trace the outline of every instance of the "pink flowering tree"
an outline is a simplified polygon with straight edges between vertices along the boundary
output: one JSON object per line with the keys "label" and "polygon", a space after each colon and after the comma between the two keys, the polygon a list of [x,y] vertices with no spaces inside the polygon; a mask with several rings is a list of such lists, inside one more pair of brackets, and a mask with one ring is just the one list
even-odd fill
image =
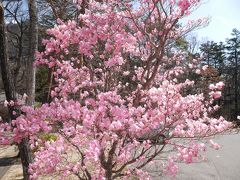
{"label": "pink flowering tree", "polygon": [[[184,94],[184,89],[194,86],[194,82],[183,78],[185,73],[192,71],[199,74],[206,69],[198,69],[197,60],[193,59],[190,65],[186,60],[186,54],[180,51],[172,45],[177,38],[181,37],[194,28],[206,24],[206,19],[189,21],[184,25],[179,25],[179,20],[190,13],[200,4],[200,0],[145,0],[127,1],[112,0],[103,2],[91,1],[86,5],[85,13],[80,15],[78,22],[73,21],[63,22],[58,19],[58,25],[48,31],[50,39],[44,40],[45,50],[37,55],[37,65],[44,65],[54,69],[54,87],[51,92],[52,102],[37,108],[29,107],[22,107],[22,115],[12,122],[13,128],[5,124],[1,125],[1,143],[20,142],[24,138],[29,138],[35,159],[29,169],[32,179],[36,179],[41,176],[57,176],[63,179],[74,176],[79,179],[109,179],[137,177],[141,179],[151,179],[147,169],[155,163],[159,166],[158,172],[175,175],[178,169],[176,162],[192,163],[196,159],[201,158],[201,152],[206,150],[205,144],[199,141],[224,131],[231,126],[222,117],[216,118],[211,117],[212,112],[218,107],[213,107],[214,99],[220,97],[223,83],[211,84],[208,99],[202,94]],[[215,148],[220,147],[211,140],[209,144]],[[82,0],[77,0],[76,5],[82,8]],[[11,129],[14,133],[7,136],[6,131]],[[165,154],[164,150],[172,152]]]}

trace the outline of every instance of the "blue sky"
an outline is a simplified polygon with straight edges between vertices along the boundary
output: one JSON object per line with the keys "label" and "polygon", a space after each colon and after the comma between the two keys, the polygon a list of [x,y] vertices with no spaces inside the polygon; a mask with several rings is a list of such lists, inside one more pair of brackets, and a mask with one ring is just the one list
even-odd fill
{"label": "blue sky", "polygon": [[210,17],[210,24],[206,27],[202,29],[195,31],[194,34],[197,34],[199,40],[204,39],[213,40],[217,42],[219,41],[223,41],[227,38],[231,36],[231,32],[233,28],[236,28],[240,30],[240,0],[203,0],[203,4],[195,11],[193,13],[190,17],[194,19],[200,17]]}

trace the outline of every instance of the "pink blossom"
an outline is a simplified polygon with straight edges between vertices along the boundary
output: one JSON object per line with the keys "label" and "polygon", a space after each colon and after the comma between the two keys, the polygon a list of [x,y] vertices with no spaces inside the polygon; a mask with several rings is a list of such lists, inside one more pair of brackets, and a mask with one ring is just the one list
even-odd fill
{"label": "pink blossom", "polygon": [[14,106],[14,104],[15,104],[13,100],[11,100],[9,104],[11,105],[9,106]]}
{"label": "pink blossom", "polygon": [[8,105],[9,104],[7,100],[5,100],[4,103],[4,107],[7,107]]}
{"label": "pink blossom", "polygon": [[201,70],[199,69],[198,68],[195,72],[197,73],[195,74],[201,74]]}
{"label": "pink blossom", "polygon": [[188,66],[190,69],[194,67],[194,65],[190,63],[189,65],[188,63]]}
{"label": "pink blossom", "polygon": [[216,88],[219,90],[220,90],[224,87],[224,83],[223,82],[219,82],[216,84]]}
{"label": "pink blossom", "polygon": [[216,149],[217,151],[220,147],[220,145],[216,143],[212,140],[209,140],[210,143],[212,148]]}
{"label": "pink blossom", "polygon": [[208,65],[204,65],[202,68],[203,71],[206,71],[208,69]]}
{"label": "pink blossom", "polygon": [[183,14],[190,6],[191,5],[189,1],[190,0],[179,0],[178,3],[179,8],[181,9],[181,13]]}
{"label": "pink blossom", "polygon": [[128,71],[124,71],[123,74],[125,76],[129,75],[131,73]]}
{"label": "pink blossom", "polygon": [[216,88],[214,84],[210,84],[209,87],[210,90],[214,90]]}
{"label": "pink blossom", "polygon": [[222,96],[221,91],[216,91],[212,93],[212,97],[215,99],[217,99],[221,97]]}

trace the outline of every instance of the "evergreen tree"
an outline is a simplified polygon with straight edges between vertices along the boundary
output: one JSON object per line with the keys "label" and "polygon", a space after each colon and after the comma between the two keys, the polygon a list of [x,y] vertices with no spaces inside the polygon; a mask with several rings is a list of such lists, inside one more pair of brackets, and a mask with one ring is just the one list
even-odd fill
{"label": "evergreen tree", "polygon": [[240,47],[240,31],[234,28],[231,34],[232,36],[229,40],[228,38],[226,43],[227,43],[226,47],[227,51],[228,54],[226,64],[227,68],[227,72],[228,84],[229,82],[228,86],[231,86],[233,90],[234,91],[230,93],[233,95],[234,103],[234,112],[233,112],[235,119],[239,113],[239,71],[239,67],[240,61],[239,63]]}

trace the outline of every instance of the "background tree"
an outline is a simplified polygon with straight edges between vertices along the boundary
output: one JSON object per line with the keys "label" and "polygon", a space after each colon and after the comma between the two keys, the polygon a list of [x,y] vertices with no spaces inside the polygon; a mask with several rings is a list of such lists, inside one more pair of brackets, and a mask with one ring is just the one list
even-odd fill
{"label": "background tree", "polygon": [[217,43],[212,41],[213,42],[208,42],[201,44],[200,51],[203,57],[203,61],[202,64],[205,65],[207,64],[209,67],[208,74],[205,73],[206,79],[202,82],[208,81],[213,83],[220,80],[225,82],[225,87],[223,92],[223,96],[220,101],[218,99],[218,104],[222,106],[221,110],[227,119],[231,121],[235,121],[239,112],[239,82],[238,84],[239,78],[239,31],[235,28],[232,33],[232,38],[227,39],[225,43],[221,42]]}
{"label": "background tree", "polygon": [[[14,103],[8,105],[9,109],[9,113],[11,118],[10,122],[15,119],[20,115],[20,111],[17,104],[18,103],[16,95],[16,91],[13,80],[9,65],[9,62],[6,49],[8,46],[6,39],[5,33],[4,12],[3,6],[1,2],[0,4],[0,13],[1,37],[0,41],[1,47],[0,52],[1,56],[0,58],[1,62],[1,66],[2,78],[4,86],[6,97],[8,102],[12,102]],[[29,179],[28,168],[30,162],[32,162],[31,159],[32,159],[31,152],[28,142],[27,138],[24,138],[20,143],[19,141],[18,146],[21,160],[23,169],[23,174],[25,179]]]}
{"label": "background tree", "polygon": [[226,60],[227,74],[226,80],[228,81],[228,86],[229,86],[235,91],[233,92],[232,92],[234,100],[234,116],[232,116],[236,118],[239,113],[239,71],[239,65],[240,43],[240,33],[237,29],[233,29],[232,34],[232,38],[228,39],[227,40],[226,44],[227,43],[226,47],[228,55]]}
{"label": "background tree", "polygon": [[41,27],[49,28],[54,26],[57,22],[57,19],[61,19],[62,21],[66,21],[72,19],[77,19],[78,14],[79,16],[79,11],[75,4],[74,4],[72,0],[42,0],[37,1],[37,2],[40,20],[39,23]]}
{"label": "background tree", "polygon": [[26,66],[25,68],[26,61],[25,61],[28,56],[27,52],[28,46],[27,33],[28,35],[28,13],[26,9],[24,6],[22,1],[6,1],[4,6],[5,14],[5,19],[8,23],[6,25],[8,40],[8,49],[9,61],[13,79],[14,85],[18,94],[22,94],[27,91],[26,90],[25,81],[25,72]]}
{"label": "background tree", "polygon": [[28,1],[29,17],[29,39],[28,56],[29,54],[26,64],[26,78],[27,76],[26,83],[26,93],[28,97],[27,100],[27,104],[31,106],[34,104],[35,100],[35,77],[36,69],[34,65],[35,58],[35,54],[38,48],[38,22],[37,9],[37,5],[35,0],[30,0]]}
{"label": "background tree", "polygon": [[205,80],[203,79],[206,83],[203,87],[207,84],[211,83],[215,83],[221,80],[221,76],[223,69],[225,54],[224,47],[223,43],[217,43],[212,41],[208,41],[205,43],[201,44],[200,49],[200,53],[202,57],[202,62],[201,60],[202,65],[208,65],[208,69],[204,74]]}
{"label": "background tree", "polygon": [[[38,44],[38,26],[36,1],[34,0],[30,0],[28,1],[29,21],[29,42],[28,53],[28,57],[26,61],[26,95],[27,93],[26,105],[30,106],[34,106],[33,105],[35,101],[35,78],[36,68],[34,64],[35,58],[35,54],[37,50]],[[29,144],[29,140],[28,138],[24,138],[19,145],[19,150],[23,168],[23,174],[25,179],[29,179],[29,171],[28,173],[29,164],[33,162],[32,152],[30,147]]]}
{"label": "background tree", "polygon": [[203,60],[208,66],[212,65],[214,68],[214,61],[215,63],[214,54],[214,49],[216,45],[216,43],[212,41],[207,41],[206,43],[202,44],[201,43],[200,49],[202,53],[203,59]]}
{"label": "background tree", "polygon": [[[5,25],[4,14],[4,10],[2,2],[0,2],[0,55],[1,67],[1,71],[2,79],[6,96],[6,98],[9,102],[11,100],[16,101],[16,93],[13,81],[12,81],[13,79],[11,73],[11,71],[9,65],[7,50],[7,45],[8,45],[6,36]],[[10,122],[11,120],[17,118],[11,113],[15,110],[13,108],[9,106],[10,114],[11,118],[4,119],[6,120],[4,121]]]}

